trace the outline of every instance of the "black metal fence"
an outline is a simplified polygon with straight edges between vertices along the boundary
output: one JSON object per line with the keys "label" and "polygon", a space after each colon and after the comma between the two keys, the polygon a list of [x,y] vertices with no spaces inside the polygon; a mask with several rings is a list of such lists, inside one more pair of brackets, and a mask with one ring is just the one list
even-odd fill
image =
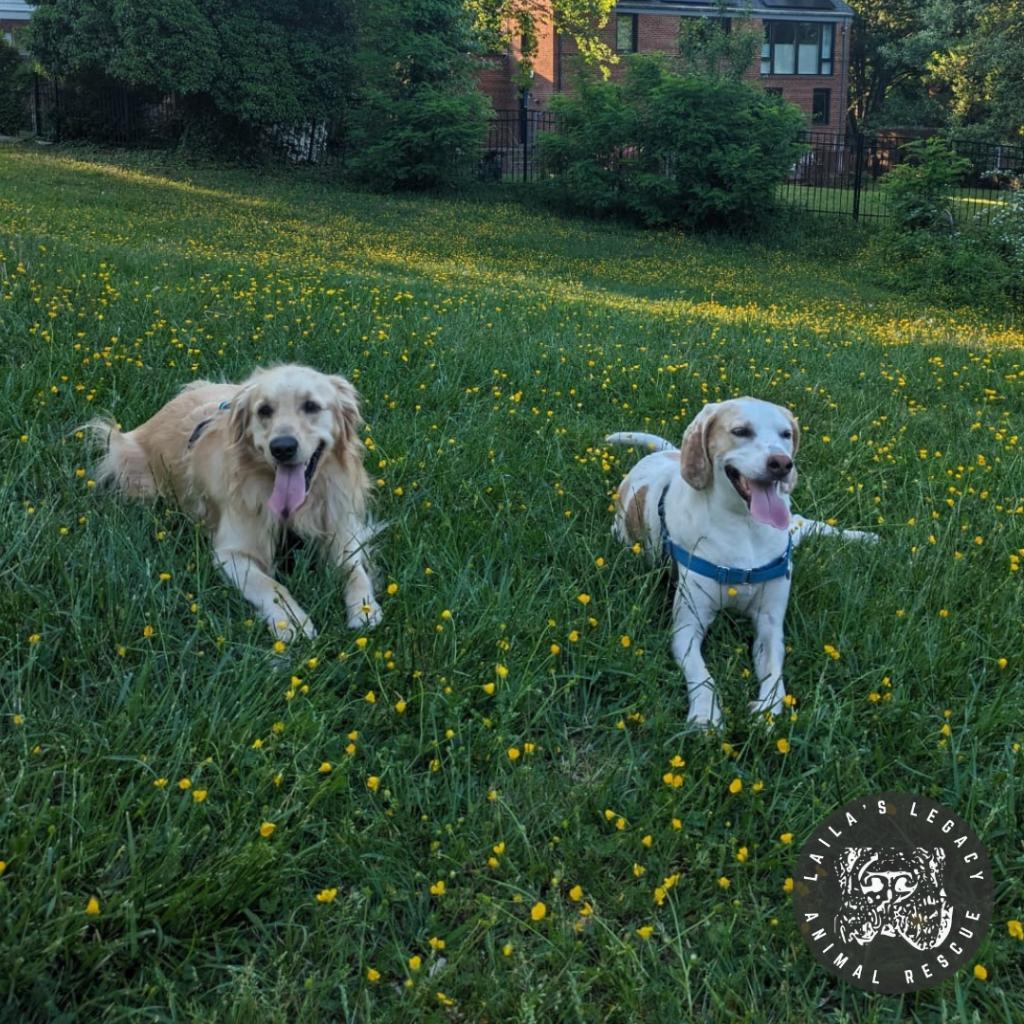
{"label": "black metal fence", "polygon": [[[34,134],[55,141],[86,139],[119,146],[151,147],[175,145],[195,112],[184,99],[153,90],[130,88],[106,78],[60,81],[36,76],[30,96]],[[890,169],[915,157],[906,147],[916,137],[895,132],[845,135],[809,132],[805,135],[806,152],[793,166],[780,189],[780,198],[793,207],[817,214],[831,214],[869,220],[890,216],[881,183]],[[537,141],[546,133],[559,130],[558,116],[546,111],[515,109],[494,112],[481,152],[473,157],[477,177],[488,182],[536,182],[542,173]],[[953,198],[956,217],[988,220],[1002,205],[1010,189],[1024,182],[1024,146],[954,139],[951,146],[969,163]],[[268,126],[244,141],[248,148],[288,163],[331,164],[344,160],[342,126],[316,121],[303,124]]]}
{"label": "black metal fence", "polygon": [[487,136],[479,167],[479,177],[487,182],[514,181],[529,182],[537,180],[539,173],[539,161],[537,157],[537,141],[544,132],[556,130],[558,123],[556,116],[548,111],[520,109],[497,111],[489,124]]}
{"label": "black metal fence", "polygon": [[[879,186],[892,168],[915,158],[905,147],[917,138],[893,133],[838,135],[809,132],[805,140],[809,150],[794,165],[781,190],[783,199],[794,206],[815,213],[851,216],[855,219],[882,219],[891,215],[884,192]],[[1000,208],[1010,188],[1019,187],[1024,177],[1024,147],[954,139],[950,143],[955,152],[969,162],[954,194],[954,214],[959,219],[977,218],[985,222]]]}
{"label": "black metal fence", "polygon": [[184,118],[178,97],[155,90],[129,87],[104,78],[58,80],[36,74],[33,82],[32,103],[35,135],[56,142],[84,139],[109,145],[150,148],[172,144],[179,138],[184,126]]}

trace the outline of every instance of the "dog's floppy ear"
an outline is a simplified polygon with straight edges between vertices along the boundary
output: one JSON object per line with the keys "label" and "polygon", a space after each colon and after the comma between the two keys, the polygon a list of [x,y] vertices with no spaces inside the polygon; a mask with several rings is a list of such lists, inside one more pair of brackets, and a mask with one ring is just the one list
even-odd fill
{"label": "dog's floppy ear", "polygon": [[341,462],[357,441],[359,429],[363,423],[359,407],[359,396],[352,384],[345,378],[339,375],[334,375],[329,378],[335,390],[334,411],[337,438],[334,447],[335,453]]}
{"label": "dog's floppy ear", "polygon": [[233,399],[230,404],[229,431],[233,444],[241,444],[248,432],[251,419],[251,401],[254,390],[250,387],[243,387]]}
{"label": "dog's floppy ear", "polygon": [[711,482],[713,467],[708,446],[708,440],[715,416],[719,408],[719,403],[710,403],[705,405],[687,428],[683,437],[680,460],[682,478],[696,490],[705,489]]}

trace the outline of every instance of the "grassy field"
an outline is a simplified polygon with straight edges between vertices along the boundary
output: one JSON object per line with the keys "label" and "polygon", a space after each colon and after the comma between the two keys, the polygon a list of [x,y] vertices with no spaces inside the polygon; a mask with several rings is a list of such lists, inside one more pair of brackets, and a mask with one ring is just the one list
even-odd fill
{"label": "grassy field", "polygon": [[[455,201],[354,196],[300,177],[285,181],[243,172],[163,172],[105,158],[0,148],[0,332],[6,364],[2,432],[2,647],[5,666],[0,729],[0,1021],[655,1021],[1024,1021],[1024,969],[1012,922],[1024,918],[1022,591],[1024,329],[973,313],[924,308],[867,285],[826,226],[794,250],[562,221],[497,198]],[[202,532],[171,508],[123,504],[94,490],[78,424],[103,410],[134,426],[194,377],[239,379],[258,364],[296,360],[348,375],[362,391],[382,535],[377,549],[385,623],[369,637],[345,631],[339,579],[300,551],[289,583],[322,632],[274,661],[269,637],[214,569]],[[605,432],[639,427],[676,439],[704,401],[747,393],[793,406],[804,427],[796,510],[882,534],[874,548],[820,541],[799,549],[787,625],[787,683],[797,705],[771,735],[743,714],[752,689],[745,623],[718,620],[705,648],[728,710],[722,734],[687,734],[684,685],[670,655],[666,580],[609,537],[611,494],[635,454],[601,447]],[[855,796],[895,788],[930,794],[971,821],[993,858],[996,913],[977,962],[940,988],[907,997],[866,996],[818,969],[794,926],[787,885],[800,843],[827,813]]]}

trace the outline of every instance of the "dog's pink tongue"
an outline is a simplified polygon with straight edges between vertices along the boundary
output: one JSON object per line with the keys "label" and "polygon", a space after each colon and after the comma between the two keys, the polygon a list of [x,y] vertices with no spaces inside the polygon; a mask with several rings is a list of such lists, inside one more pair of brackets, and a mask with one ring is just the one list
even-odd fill
{"label": "dog's pink tongue", "polygon": [[305,468],[302,464],[291,466],[278,465],[276,470],[273,490],[267,502],[267,506],[279,519],[286,520],[300,508],[306,498],[305,475]]}
{"label": "dog's pink tongue", "polygon": [[751,493],[750,512],[755,521],[783,530],[788,529],[790,522],[790,513],[788,507],[779,494],[775,483],[763,484],[750,480]]}

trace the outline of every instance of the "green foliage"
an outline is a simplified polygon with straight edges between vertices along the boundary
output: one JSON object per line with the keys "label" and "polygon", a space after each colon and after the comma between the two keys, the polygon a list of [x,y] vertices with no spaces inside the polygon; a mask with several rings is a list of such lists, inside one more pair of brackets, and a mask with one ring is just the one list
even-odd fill
{"label": "green foliage", "polygon": [[897,233],[922,230],[933,231],[952,228],[953,222],[953,190],[970,167],[970,161],[957,155],[947,142],[937,136],[928,139],[911,142],[902,147],[907,156],[906,160],[895,167],[884,177],[880,188],[893,213],[890,230]]}
{"label": "green foliage", "polygon": [[600,32],[606,26],[616,0],[551,0],[545,3],[538,0],[464,0],[464,5],[473,13],[476,31],[487,52],[500,52],[512,46],[519,51],[520,59],[517,71],[521,85],[528,86],[530,69],[537,52],[541,32],[554,29],[573,40],[585,64],[616,63],[619,57],[600,37]]}
{"label": "green foliage", "polygon": [[230,5],[210,0],[45,0],[36,9],[30,28],[30,44],[37,59],[51,74],[108,75],[116,81],[185,96],[210,97],[219,115],[254,126],[341,118],[352,87],[353,0],[255,0],[251,3]]}
{"label": "green foliage", "polygon": [[396,0],[387,4],[369,5],[363,15],[360,51],[357,62],[359,84],[347,138],[348,168],[356,179],[380,189],[450,187],[470,173],[486,127],[488,103],[475,85],[471,56],[474,46],[471,21],[461,0]]}
{"label": "green foliage", "polygon": [[722,76],[738,80],[749,70],[760,47],[763,36],[762,30],[741,19],[733,19],[730,31],[726,30],[727,7],[724,0],[720,0],[718,17],[682,17],[679,22],[678,43],[679,54],[674,62],[680,71],[714,77]]}
{"label": "green foliage", "polygon": [[889,283],[952,305],[970,302],[999,307],[1024,290],[1024,261],[1018,261],[1017,240],[1023,232],[1014,207],[987,226],[980,223],[958,226],[953,215],[954,190],[971,162],[956,155],[949,143],[938,137],[906,145],[908,160],[889,171],[879,188],[891,214],[872,243],[873,259],[880,276]]}
{"label": "green foliage", "polygon": [[848,0],[859,16],[853,21],[850,66],[852,110],[862,126],[923,123],[976,128],[980,136],[993,141],[1022,139],[1024,128],[1024,0]]}
{"label": "green foliage", "polygon": [[29,72],[26,63],[15,47],[0,38],[0,134],[14,135],[26,127],[26,106],[29,84]]}
{"label": "green foliage", "polygon": [[804,127],[802,113],[752,85],[721,76],[680,75],[667,70],[662,60],[644,56],[630,59],[625,84],[583,79],[576,95],[556,97],[551,106],[561,118],[560,131],[540,137],[541,153],[552,178],[547,187],[551,198],[588,214],[629,217],[649,226],[670,224],[741,229],[763,221],[773,207],[776,187],[802,150],[797,140]]}

